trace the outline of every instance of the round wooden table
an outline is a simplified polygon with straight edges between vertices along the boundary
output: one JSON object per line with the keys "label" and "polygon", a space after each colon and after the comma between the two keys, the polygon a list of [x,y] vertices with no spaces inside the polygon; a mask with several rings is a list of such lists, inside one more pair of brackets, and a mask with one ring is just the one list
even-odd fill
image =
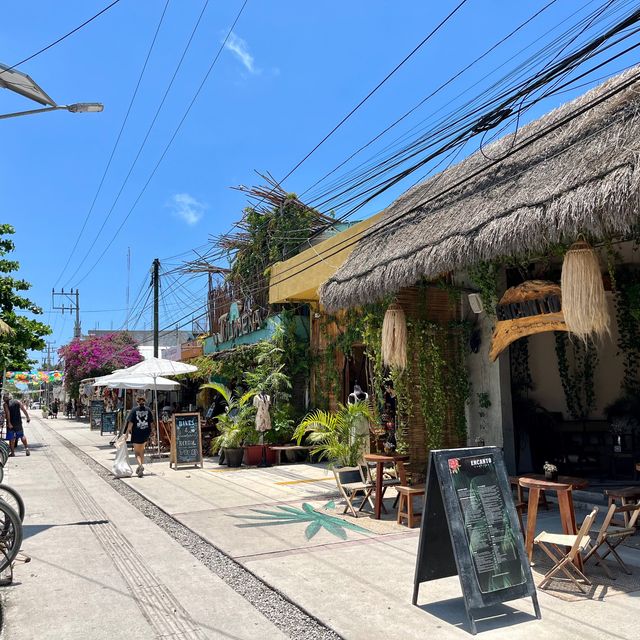
{"label": "round wooden table", "polygon": [[376,462],[376,476],[375,481],[376,485],[375,490],[375,504],[374,519],[380,519],[382,504],[382,497],[383,467],[385,463],[392,463],[396,466],[398,462],[404,462],[409,460],[410,456],[405,454],[365,454],[363,457],[366,462]]}

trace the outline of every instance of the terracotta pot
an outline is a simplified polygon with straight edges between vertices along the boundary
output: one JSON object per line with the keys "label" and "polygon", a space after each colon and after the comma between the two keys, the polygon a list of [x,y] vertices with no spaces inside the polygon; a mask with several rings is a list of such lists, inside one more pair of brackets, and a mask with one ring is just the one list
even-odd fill
{"label": "terracotta pot", "polygon": [[[248,466],[257,466],[262,460],[262,445],[244,445],[244,463]],[[266,459],[268,464],[275,464],[276,460],[276,453],[266,444]]]}

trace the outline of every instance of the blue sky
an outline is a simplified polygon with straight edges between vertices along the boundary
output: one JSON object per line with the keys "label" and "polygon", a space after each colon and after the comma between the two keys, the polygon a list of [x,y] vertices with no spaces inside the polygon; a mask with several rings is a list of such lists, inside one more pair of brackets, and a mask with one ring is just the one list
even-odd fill
{"label": "blue sky", "polygon": [[[367,94],[458,2],[332,1],[305,3],[282,0],[250,0],[209,79],[164,160],[117,238],[111,239],[141,191],[240,8],[241,1],[209,2],[180,72],[127,184],[87,259],[83,259],[112,206],[205,0],[171,0],[119,147],[79,245],[66,270],[61,273],[92,202],[136,84],[166,0],[122,0],[118,5],[76,34],[19,68],[33,77],[57,103],[100,101],[106,105],[103,114],[52,113],[0,121],[2,140],[0,167],[4,219],[16,227],[17,258],[22,263],[20,275],[33,283],[32,298],[44,308],[58,347],[70,340],[73,324],[71,317],[50,312],[52,287],[80,287],[83,329],[121,327],[124,320],[128,247],[131,251],[130,300],[147,285],[151,261],[158,256],[170,270],[180,259],[164,259],[206,244],[210,235],[225,231],[238,218],[247,201],[230,186],[259,183],[254,171],[270,171],[277,179],[285,175],[359,100]],[[286,190],[300,193],[434,89],[544,5],[543,1],[472,0],[284,184]],[[0,61],[10,66],[64,34],[108,4],[106,0],[66,0],[62,2],[6,3],[0,27]],[[501,64],[516,64],[521,48],[544,41],[546,32],[577,11],[585,12],[604,3],[564,0],[554,4],[519,34],[465,74],[380,142],[383,146],[437,109],[454,103],[459,92],[480,81],[468,98],[490,82],[482,78]],[[186,281],[178,296],[168,293],[161,309],[161,326],[167,326],[204,302],[204,280]],[[0,89],[0,114],[39,106],[21,97]],[[357,215],[362,218],[379,210],[415,181],[416,176],[385,194]],[[526,115],[527,121],[583,91],[584,87],[541,103]],[[636,62],[636,52],[600,71],[600,76]],[[150,327],[151,314],[148,310],[137,321],[138,328]],[[88,272],[107,245],[109,249],[94,269]]]}

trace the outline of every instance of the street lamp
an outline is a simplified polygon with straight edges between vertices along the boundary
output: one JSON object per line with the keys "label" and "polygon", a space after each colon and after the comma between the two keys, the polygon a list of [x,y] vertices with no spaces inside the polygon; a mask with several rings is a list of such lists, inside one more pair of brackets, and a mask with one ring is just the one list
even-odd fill
{"label": "street lamp", "polygon": [[78,113],[101,112],[104,108],[103,104],[99,103],[78,103],[67,105],[59,105],[42,89],[37,84],[31,77],[10,67],[0,64],[0,88],[5,88],[10,90],[45,106],[43,108],[17,112],[6,114],[0,114],[0,119],[4,119],[18,116],[34,114],[57,110],[66,110],[73,113]]}
{"label": "street lamp", "polygon": [[76,103],[69,105],[58,105],[46,107],[38,109],[24,111],[5,114],[0,114],[0,120],[19,116],[42,113],[50,111],[61,110],[66,110],[73,113],[80,113],[101,112],[104,108],[103,104],[99,103]]}

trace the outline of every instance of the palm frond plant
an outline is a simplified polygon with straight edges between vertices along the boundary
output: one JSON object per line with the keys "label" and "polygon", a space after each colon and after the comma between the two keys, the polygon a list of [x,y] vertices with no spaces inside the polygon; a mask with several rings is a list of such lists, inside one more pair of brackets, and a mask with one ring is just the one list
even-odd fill
{"label": "palm frond plant", "polygon": [[367,436],[356,433],[356,425],[358,421],[364,419],[371,420],[371,411],[367,403],[363,402],[346,405],[339,404],[337,411],[332,412],[319,409],[307,414],[298,426],[293,436],[299,445],[305,437],[308,443],[313,446],[311,453],[318,456],[320,460],[327,459],[333,466],[357,466],[363,454],[365,441]]}
{"label": "palm frond plant", "polygon": [[230,449],[239,448],[248,440],[255,436],[255,429],[254,418],[255,410],[251,404],[251,399],[256,394],[255,390],[251,390],[237,397],[229,388],[220,383],[213,382],[204,384],[199,388],[214,390],[222,396],[226,405],[224,413],[219,415],[217,424],[220,435],[212,439],[211,453],[215,455],[221,449]]}
{"label": "palm frond plant", "polygon": [[282,328],[278,327],[273,337],[269,340],[262,340],[256,344],[257,353],[255,357],[256,361],[255,367],[250,371],[245,371],[244,378],[248,386],[256,391],[270,395],[274,406],[286,402],[291,398],[289,392],[292,387],[290,378],[284,371],[285,367],[284,360],[284,349],[279,345]]}

